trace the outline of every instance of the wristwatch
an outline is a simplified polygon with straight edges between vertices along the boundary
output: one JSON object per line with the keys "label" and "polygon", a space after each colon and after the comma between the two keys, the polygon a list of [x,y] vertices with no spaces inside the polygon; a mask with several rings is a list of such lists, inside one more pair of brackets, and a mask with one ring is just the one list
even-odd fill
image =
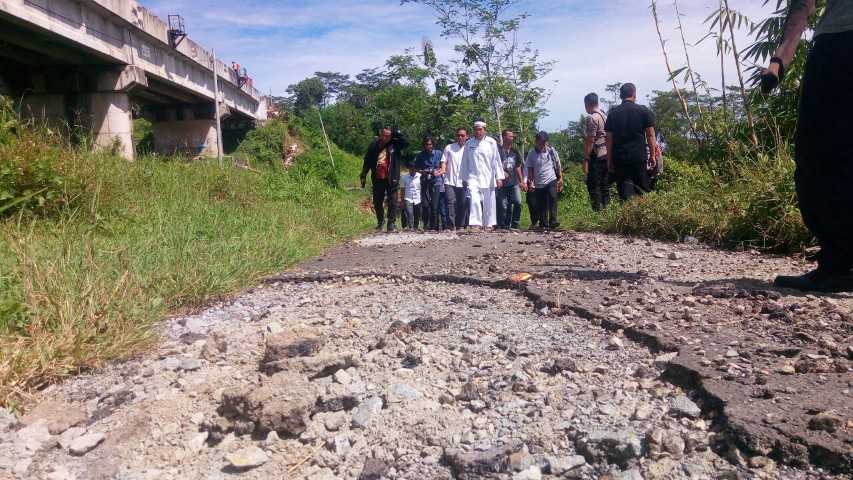
{"label": "wristwatch", "polygon": [[783,60],[779,57],[774,56],[770,58],[769,62],[772,63],[777,63],[779,66],[779,73],[778,77],[780,82],[784,79],[785,69]]}

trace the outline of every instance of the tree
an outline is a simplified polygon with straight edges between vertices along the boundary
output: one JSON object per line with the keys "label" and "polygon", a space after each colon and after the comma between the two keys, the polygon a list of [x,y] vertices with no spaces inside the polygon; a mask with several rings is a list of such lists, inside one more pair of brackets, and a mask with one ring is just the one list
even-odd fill
{"label": "tree", "polygon": [[[517,128],[525,126],[530,117],[537,117],[544,112],[539,104],[543,97],[543,90],[531,87],[532,83],[550,73],[552,62],[538,60],[538,51],[531,48],[529,43],[523,44],[518,41],[518,32],[524,20],[530,16],[525,12],[511,17],[510,11],[521,0],[402,0],[402,3],[417,3],[430,7],[436,15],[442,37],[455,39],[461,42],[454,49],[463,57],[455,62],[456,72],[447,72],[457,80],[457,86],[470,92],[474,101],[486,103],[496,122],[498,131],[504,127],[504,109],[508,106],[516,108]],[[532,104],[534,108],[533,115],[522,115]],[[428,54],[424,56],[428,63],[432,61]]]}
{"label": "tree", "polygon": [[335,72],[315,72],[315,77],[319,78],[323,84],[325,90],[323,98],[323,106],[327,106],[331,104],[331,101],[339,95],[351,83],[349,74],[347,75]]}
{"label": "tree", "polygon": [[294,112],[298,115],[305,111],[321,104],[324,98],[325,92],[325,88],[321,79],[317,77],[311,77],[289,86],[286,91],[293,97],[292,106]]}
{"label": "tree", "polygon": [[608,113],[613,107],[617,106],[620,102],[620,89],[622,85],[622,82],[616,82],[616,83],[605,85],[605,92],[610,95],[610,98],[603,96],[600,97],[600,103],[603,104],[603,110]]}

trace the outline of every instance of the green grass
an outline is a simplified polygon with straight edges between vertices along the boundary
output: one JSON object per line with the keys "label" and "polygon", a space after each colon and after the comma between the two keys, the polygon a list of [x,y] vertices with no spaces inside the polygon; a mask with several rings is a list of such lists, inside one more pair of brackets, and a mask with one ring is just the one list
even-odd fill
{"label": "green grass", "polygon": [[18,210],[0,221],[0,234],[0,404],[13,405],[32,389],[51,381],[149,348],[156,343],[155,323],[168,311],[201,305],[219,296],[248,287],[261,276],[281,270],[320,253],[324,248],[364,233],[371,225],[370,216],[353,207],[364,199],[364,191],[350,191],[337,187],[339,177],[356,184],[359,159],[337,152],[338,169],[332,170],[322,152],[308,151],[286,172],[270,168],[257,172],[196,162],[184,163],[142,158],[132,163],[111,155],[83,153],[59,142],[63,161],[62,176],[62,200],[47,211],[37,208]]}
{"label": "green grass", "polygon": [[761,155],[756,158],[742,157],[717,166],[698,166],[666,158],[664,172],[657,191],[620,205],[617,201],[615,185],[612,190],[610,206],[599,213],[592,212],[580,168],[573,165],[565,175],[567,185],[559,205],[561,219],[564,225],[578,230],[611,232],[677,241],[692,236],[707,244],[733,249],[755,249],[784,254],[799,253],[814,243],[814,239],[803,224],[797,207],[793,177],[794,163],[788,151],[783,149],[772,157]]}

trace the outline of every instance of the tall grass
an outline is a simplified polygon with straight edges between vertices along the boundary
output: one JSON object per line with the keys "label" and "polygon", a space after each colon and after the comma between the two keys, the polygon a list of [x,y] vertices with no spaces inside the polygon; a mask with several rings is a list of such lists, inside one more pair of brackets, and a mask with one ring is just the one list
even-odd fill
{"label": "tall grass", "polygon": [[598,214],[591,212],[582,173],[575,167],[565,176],[569,181],[560,207],[565,223],[579,230],[596,230],[680,241],[689,235],[705,243],[726,248],[741,249],[753,248],[776,253],[797,253],[814,244],[814,239],[803,224],[797,206],[793,176],[794,164],[789,150],[783,148],[774,155],[737,156],[715,164],[697,166],[669,158],[665,160],[665,171],[658,185],[659,189],[641,198],[635,198],[621,205],[616,200],[614,185],[611,206]]}
{"label": "tall grass", "polygon": [[[255,172],[200,163],[167,162],[145,157],[131,163],[112,155],[81,152],[64,142],[44,141],[59,150],[59,195],[50,210],[31,204],[0,219],[0,404],[15,406],[24,394],[48,382],[147,349],[158,340],[154,326],[164,313],[182,307],[202,305],[215,297],[245,288],[262,275],[280,270],[317,254],[332,244],[354,237],[369,228],[369,219],[354,208],[364,193],[341,190],[334,181],[341,172],[328,173],[328,158],[311,152],[296,161],[297,167],[287,172],[270,168]],[[19,143],[29,133],[19,132],[11,143],[23,158],[40,148],[34,143]],[[339,154],[340,171],[357,169],[358,159]]]}

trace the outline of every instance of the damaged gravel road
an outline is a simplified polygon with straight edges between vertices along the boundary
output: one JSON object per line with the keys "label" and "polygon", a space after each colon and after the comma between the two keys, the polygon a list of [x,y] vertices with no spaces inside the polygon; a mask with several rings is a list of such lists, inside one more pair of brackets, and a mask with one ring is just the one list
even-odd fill
{"label": "damaged gravel road", "polygon": [[[525,232],[505,234],[396,234],[371,236],[342,246],[196,315],[165,320],[161,349],[45,389],[41,403],[19,420],[0,410],[0,477],[70,479],[249,478],[517,478],[848,478],[853,464],[853,373],[853,295],[810,295],[771,286],[775,274],[804,272],[809,265],[786,258],[598,234]],[[533,275],[526,283],[507,280],[520,271]]]}

